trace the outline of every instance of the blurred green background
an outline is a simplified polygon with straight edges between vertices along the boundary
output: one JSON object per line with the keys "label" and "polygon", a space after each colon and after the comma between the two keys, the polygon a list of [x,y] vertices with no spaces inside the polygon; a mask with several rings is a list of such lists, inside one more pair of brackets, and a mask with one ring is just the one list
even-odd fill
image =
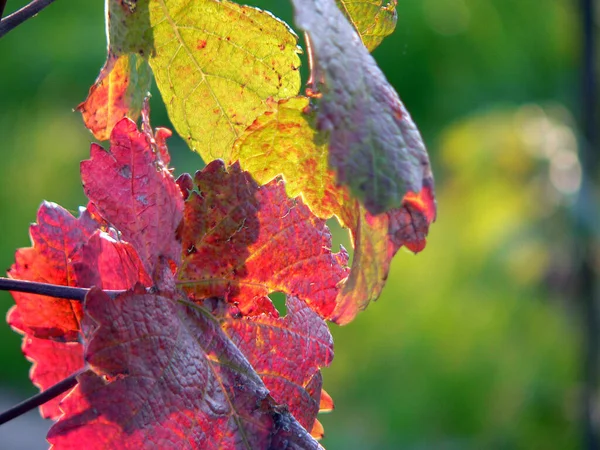
{"label": "blurred green background", "polygon": [[[402,250],[395,259],[384,294],[348,327],[333,327],[336,355],[331,367],[324,370],[325,386],[336,402],[335,412],[319,417],[325,427],[324,447],[331,449],[582,449],[579,417],[581,384],[581,328],[570,283],[575,265],[571,250],[576,237],[569,217],[582,178],[578,154],[579,20],[576,1],[560,0],[533,2],[514,0],[399,0],[397,31],[373,53],[423,132],[434,167],[439,212],[424,252],[416,256]],[[92,138],[73,109],[85,97],[105,58],[104,1],[59,1],[0,40],[0,233],[0,267],[9,269],[16,247],[29,246],[28,228],[42,199],[52,200],[74,211],[85,202],[79,178],[79,161],[87,158]],[[20,336],[0,325],[0,385],[23,399],[34,392],[26,375],[30,366],[20,353]],[[195,171],[203,164],[176,136],[170,146],[176,172]],[[291,9],[285,0],[248,2],[269,10],[291,24]],[[153,89],[153,125],[170,125],[157,90]],[[12,304],[11,296],[0,292],[0,308],[2,315]],[[28,2],[8,0],[7,13]],[[339,231],[335,240],[345,242]],[[1,433],[11,432],[8,423]]]}

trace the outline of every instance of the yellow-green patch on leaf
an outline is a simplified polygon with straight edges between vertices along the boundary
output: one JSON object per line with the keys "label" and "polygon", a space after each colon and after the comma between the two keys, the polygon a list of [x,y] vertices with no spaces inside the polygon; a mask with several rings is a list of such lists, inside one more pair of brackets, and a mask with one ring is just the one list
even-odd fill
{"label": "yellow-green patch on leaf", "polygon": [[269,109],[267,99],[272,98],[276,100],[297,95],[300,85],[297,37],[287,25],[265,11],[227,1],[205,0],[188,1],[180,0],[158,0],[150,2],[150,20],[153,31],[154,50],[150,58],[150,63],[171,119],[177,131],[207,163],[217,158],[229,160],[233,142],[256,118]]}
{"label": "yellow-green patch on leaf", "polygon": [[328,152],[326,140],[319,136],[310,125],[311,118],[302,112],[309,106],[309,100],[304,97],[298,97],[284,100],[256,120],[235,143],[230,162],[239,161],[244,170],[248,171],[259,184],[265,184],[280,175],[285,179],[286,191],[289,197],[301,196],[305,202],[317,217],[326,219],[334,215],[340,216],[345,204],[354,204],[346,188],[336,186],[334,173],[328,167]]}
{"label": "yellow-green patch on leaf", "polygon": [[354,27],[369,51],[373,51],[384,39],[394,31],[397,20],[397,0],[336,0],[338,6]]}

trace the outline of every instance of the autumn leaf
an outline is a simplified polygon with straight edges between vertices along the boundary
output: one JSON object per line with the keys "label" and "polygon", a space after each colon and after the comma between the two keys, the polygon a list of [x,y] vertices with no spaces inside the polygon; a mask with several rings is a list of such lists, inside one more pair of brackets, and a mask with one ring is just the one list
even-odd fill
{"label": "autumn leaf", "polygon": [[[38,212],[37,223],[29,227],[33,247],[19,249],[15,256],[16,261],[9,272],[11,278],[74,287],[88,287],[93,284],[110,289],[127,289],[135,285],[138,279],[149,281],[149,277],[144,272],[136,253],[128,244],[116,241],[99,228],[104,226],[102,222],[92,218],[88,210],[82,210],[79,217],[75,218],[60,206],[50,203],[43,203]],[[32,382],[42,390],[46,389],[84,367],[83,348],[80,342],[80,322],[83,313],[80,302],[12,291],[16,304],[9,312],[7,320],[12,327],[24,335],[22,348],[25,355],[34,363],[30,375]],[[64,394],[40,406],[42,417],[57,419],[62,413],[58,406]]]}
{"label": "autumn leaf", "polygon": [[322,381],[320,368],[328,366],[333,358],[333,340],[326,323],[301,300],[295,297],[287,297],[287,314],[283,319],[264,314],[257,316],[244,318],[236,317],[230,314],[221,319],[223,330],[248,359],[250,363],[260,376],[276,402],[288,405],[291,413],[306,430],[312,429],[320,408]]}
{"label": "autumn leaf", "polygon": [[[78,342],[58,342],[46,339],[37,338],[27,334],[23,339],[22,350],[25,357],[33,363],[29,375],[32,382],[41,392],[47,389],[83,368],[84,364],[83,357],[83,346]],[[53,398],[39,407],[42,418],[56,420],[63,414],[59,406],[61,401],[69,392]]]}
{"label": "autumn leaf", "polygon": [[[30,227],[32,247],[18,249],[15,255],[15,262],[8,273],[11,278],[68,286],[78,286],[72,260],[76,252],[83,246],[98,227],[98,224],[84,209],[78,218],[74,218],[69,212],[54,203],[45,202],[40,206],[37,216],[37,222]],[[16,305],[9,313],[8,320],[9,324],[21,331],[36,337],[52,339],[59,341],[76,341],[78,336],[79,322],[82,312],[79,302],[16,292],[13,293]],[[44,304],[44,308],[40,308],[40,304]]]}
{"label": "autumn leaf", "polygon": [[[16,252],[15,262],[8,275],[16,279],[76,287],[98,286],[107,289],[128,289],[140,282],[148,286],[153,284],[134,246],[122,240],[99,214],[104,213],[130,233],[137,233],[133,241],[143,249],[149,249],[147,239],[152,239],[152,228],[163,226],[160,231],[165,234],[146,255],[147,261],[153,259],[149,255],[162,255],[165,248],[174,248],[175,258],[179,259],[180,247],[176,243],[174,227],[170,232],[171,240],[165,238],[169,233],[166,223],[173,220],[175,228],[181,220],[183,204],[180,192],[169,172],[160,165],[151,147],[151,139],[146,135],[138,132],[136,126],[127,118],[113,132],[112,154],[105,152],[97,145],[92,145],[92,166],[82,162],[82,178],[90,177],[89,195],[96,201],[76,219],[60,206],[50,203],[43,203],[38,212],[37,223],[30,227],[33,247],[20,249]],[[77,301],[13,292],[16,305],[9,313],[7,320],[12,327],[23,334],[23,351],[34,363],[30,379],[42,390],[69,376],[84,366],[80,336],[81,304]],[[145,194],[153,205],[153,211],[170,215],[140,230],[133,225],[128,207],[133,204],[133,194],[139,201]],[[126,183],[117,183],[117,175],[125,175],[125,162],[135,165],[142,172],[133,193],[131,179]],[[42,416],[56,419],[61,413],[57,406],[63,395],[41,407]],[[165,131],[158,130],[154,141],[158,147],[164,145]],[[123,210],[114,215],[115,199],[125,202],[118,206]],[[149,217],[137,210],[136,224]],[[165,192],[172,196],[169,200],[159,194]],[[126,196],[125,186],[129,188],[130,197]],[[165,202],[156,206],[156,198]]]}
{"label": "autumn leaf", "polygon": [[[43,203],[31,228],[32,247],[18,250],[9,275],[16,280],[42,281],[56,286],[8,282],[5,286],[75,298],[80,301],[14,292],[15,303],[6,320],[23,336],[23,353],[34,362],[30,378],[42,390],[62,380],[78,384],[41,407],[42,416],[56,420],[47,437],[53,449],[201,448],[206,449],[319,449],[324,430],[316,414],[333,409],[333,399],[324,391],[321,370],[333,361],[333,341],[325,319],[345,325],[381,293],[394,255],[402,245],[414,252],[421,251],[436,212],[432,177],[424,144],[404,106],[369,54],[396,26],[395,0],[292,0],[298,24],[306,33],[312,73],[307,98],[298,97],[300,82],[297,37],[289,27],[267,12],[227,0],[106,0],[108,52],[106,64],[79,110],[96,139],[111,139],[107,150],[93,143],[89,160],[81,162],[81,178],[89,203],[77,219],[55,204]],[[171,131],[150,128],[147,95],[153,74],[178,133],[209,163],[201,172],[173,179],[166,141]],[[351,269],[345,248],[334,254],[326,219],[334,216],[351,231],[355,250]],[[274,292],[285,294],[287,311],[282,318],[269,297]],[[141,132],[134,121],[142,115]]]}
{"label": "autumn leaf", "polygon": [[108,51],[107,60],[96,81],[90,89],[87,99],[77,107],[82,114],[86,126],[98,140],[107,140],[113,128],[119,120],[127,116],[135,120],[139,117],[144,99],[150,90],[152,75],[147,59],[150,46],[145,27],[141,24],[148,23],[147,10],[135,8],[134,3],[123,0],[107,0],[107,29]]}
{"label": "autumn leaf", "polygon": [[121,241],[104,231],[98,230],[90,237],[88,241],[73,257],[74,272],[79,286],[95,286],[103,289],[114,290],[129,289],[139,283],[149,286],[153,284],[151,279],[145,270],[142,262],[138,254],[131,244]]}
{"label": "autumn leaf", "polygon": [[[168,1],[149,1],[149,16],[152,29],[153,49],[150,60],[157,84],[175,128],[193,150],[197,151],[207,163],[217,158],[228,159],[234,141],[240,133],[268,108],[267,98],[281,99],[296,95],[300,89],[299,60],[296,36],[289,27],[267,12],[248,6],[242,6],[230,1],[200,0],[194,1],[172,0]],[[145,7],[147,0],[138,2],[137,9]]]}
{"label": "autumn leaf", "polygon": [[137,130],[137,126],[129,119],[123,119],[112,130],[110,152],[95,144],[91,147],[91,159],[81,163],[81,174],[85,193],[105,220],[118,229],[123,239],[131,243],[140,257],[148,274],[154,277],[161,276],[161,272],[171,261],[177,264],[181,256],[181,245],[176,236],[176,230],[180,223],[183,215],[183,200],[180,192],[158,147],[164,147],[166,138],[170,136],[170,130],[158,129],[155,136]]}
{"label": "autumn leaf", "polygon": [[339,283],[347,276],[347,255],[344,249],[334,254],[331,250],[331,236],[324,221],[314,216],[301,200],[287,198],[283,181],[277,180],[261,187],[235,164],[227,169],[222,161],[216,160],[195,175],[194,186],[186,201],[182,236],[184,257],[177,276],[178,284],[197,299],[216,296],[238,305],[243,314],[277,313],[268,296],[272,292],[280,291],[299,297],[324,318],[333,311]]}
{"label": "autumn leaf", "polygon": [[346,189],[336,186],[334,172],[328,168],[328,147],[326,139],[316,134],[310,124],[311,118],[303,112],[310,106],[306,97],[296,97],[291,99],[281,101],[253,123],[235,143],[230,162],[239,161],[242,168],[250,173],[259,184],[265,184],[281,175],[285,181],[285,188],[289,198],[300,196],[314,214],[321,218],[326,219],[334,215],[339,215],[346,205],[356,204]]}
{"label": "autumn leaf", "polygon": [[317,84],[322,96],[317,102],[317,128],[329,137],[329,165],[335,170],[338,183],[349,186],[352,194],[360,200],[371,214],[377,215],[401,206],[407,192],[419,193],[425,183],[431,184],[432,177],[427,154],[420,134],[394,89],[390,85],[372,57],[356,37],[356,32],[337,7],[334,0],[294,0],[296,24],[308,33],[313,64],[312,80]]}
{"label": "autumn leaf", "polygon": [[336,0],[337,5],[357,31],[367,49],[372,51],[389,35],[394,31],[397,19],[397,0]]}
{"label": "autumn leaf", "polygon": [[[75,448],[87,441],[86,448],[129,448],[151,442],[172,442],[181,449],[181,433],[189,428],[193,416],[197,435],[187,435],[191,448],[238,448],[278,448],[285,443],[292,448],[320,448],[308,432],[322,429],[316,420],[323,396],[320,368],[329,365],[333,357],[332,340],[325,322],[311,308],[325,316],[333,311],[340,281],[347,276],[347,253],[332,254],[331,237],[323,221],[315,217],[299,200],[289,199],[280,180],[261,187],[235,165],[226,170],[221,160],[211,163],[192,180],[187,176],[177,186],[165,164],[169,159],[165,138],[170,134],[162,128],[151,134],[145,117],[143,133],[127,118],[113,128],[109,152],[93,143],[90,160],[81,163],[82,178],[91,203],[78,220],[56,205],[44,204],[31,231],[34,247],[19,250],[11,275],[25,279],[82,287],[95,286],[87,296],[83,311],[80,303],[15,293],[18,304],[9,317],[12,326],[26,333],[23,350],[35,363],[31,378],[42,390],[89,365],[92,371],[79,376],[77,387],[42,407],[44,416],[59,420],[48,436],[56,448]],[[279,289],[304,298],[289,297],[287,315],[280,319],[267,294]],[[178,275],[185,274],[196,305],[189,302],[174,286],[172,267],[182,263]],[[184,240],[184,261],[178,255],[163,266],[167,273],[153,280],[148,272],[174,251],[183,252],[178,237]],[[226,287],[223,300],[192,285],[206,282],[208,286]],[[113,300],[99,288],[115,290],[135,289]],[[228,305],[225,313],[210,313],[203,305]],[[186,198],[185,219],[182,223],[184,194]],[[230,261],[241,262],[238,272]],[[252,317],[244,316],[255,305]],[[125,403],[114,403],[114,394]],[[147,294],[146,286],[159,293]],[[225,276],[211,269],[225,270]],[[44,319],[45,328],[35,322]]]}
{"label": "autumn leaf", "polygon": [[402,246],[416,253],[424,249],[430,224],[435,219],[436,209],[432,186],[426,185],[419,194],[409,193],[405,198],[402,207],[376,216],[372,215],[362,207],[359,207],[354,224],[351,228],[355,249],[351,272],[336,300],[336,308],[330,319],[342,326],[353,320],[358,312],[364,310],[370,302],[378,298],[385,284],[393,257]]}
{"label": "autumn leaf", "polygon": [[336,216],[342,225],[350,229],[355,249],[351,273],[336,297],[336,309],[329,318],[341,324],[348,323],[356,314],[379,296],[386,280],[392,258],[402,245],[415,253],[423,250],[430,223],[435,219],[435,203],[432,180],[425,180],[425,186],[419,194],[409,193],[405,196],[402,206],[376,216],[372,215],[349,194],[347,188],[336,184],[335,177],[327,165],[327,144],[311,125],[314,121],[314,115],[306,112],[310,110],[308,98],[299,97],[286,101],[280,101],[276,108],[259,117],[236,142],[232,157],[261,184],[268,183],[280,174],[285,181],[285,187],[289,196],[300,196],[313,213],[322,219]]}
{"label": "autumn leaf", "polygon": [[[64,414],[48,433],[48,440],[56,449],[153,448],[252,449],[265,448],[293,448],[316,449],[320,446],[284,409],[276,405],[265,386],[246,359],[221,329],[217,320],[205,310],[186,301],[179,302],[157,295],[145,294],[143,289],[123,294],[113,301],[99,289],[93,289],[86,297],[83,330],[86,343],[85,356],[93,371],[79,376],[78,385],[61,405]],[[289,446],[279,446],[287,440]]]}

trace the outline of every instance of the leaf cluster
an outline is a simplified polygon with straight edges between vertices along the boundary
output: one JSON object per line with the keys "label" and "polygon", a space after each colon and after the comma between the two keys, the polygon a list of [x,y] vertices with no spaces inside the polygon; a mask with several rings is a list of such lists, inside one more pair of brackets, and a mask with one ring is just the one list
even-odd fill
{"label": "leaf cluster", "polygon": [[[224,0],[107,0],[108,58],[86,100],[78,107],[88,128],[98,140],[110,139],[108,149],[92,143],[90,159],[81,162],[81,178],[89,204],[75,217],[58,205],[44,202],[30,231],[33,246],[18,250],[8,275],[13,279],[81,289],[82,298],[16,288],[8,323],[24,335],[23,351],[34,363],[30,379],[43,390],[77,373],[77,385],[41,406],[42,415],[56,421],[47,437],[54,448],[320,448],[316,440],[324,434],[316,413],[333,409],[332,399],[322,388],[321,368],[331,364],[334,345],[325,320],[345,325],[382,292],[393,256],[403,246],[416,253],[424,248],[430,223],[435,219],[433,180],[424,144],[406,109],[369,53],[395,27],[395,1],[294,0],[296,26],[306,33],[311,70],[305,95],[300,94],[298,38],[291,28],[265,11]],[[173,178],[166,140],[172,133],[165,128],[151,129],[146,95],[154,78],[176,130],[207,163],[203,170]],[[350,231],[355,252],[351,265],[345,248],[334,252],[326,220],[334,216]],[[287,314],[282,318],[269,297],[274,291],[286,294]]]}

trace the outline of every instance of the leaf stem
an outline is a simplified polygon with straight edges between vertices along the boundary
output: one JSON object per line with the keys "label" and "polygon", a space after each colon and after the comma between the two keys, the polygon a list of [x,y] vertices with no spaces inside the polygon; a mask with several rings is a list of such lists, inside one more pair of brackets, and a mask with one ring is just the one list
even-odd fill
{"label": "leaf stem", "polygon": [[[6,17],[0,21],[0,39],[7,33],[38,13],[56,0],[32,0],[31,2],[22,8]],[[5,5],[6,1],[1,0]]]}
{"label": "leaf stem", "polygon": [[[90,288],[73,287],[21,280],[18,280],[0,277],[0,291],[8,291],[21,292],[48,296],[56,298],[60,298],[78,301],[83,301]],[[105,290],[104,292],[113,298],[127,291],[123,290]]]}
{"label": "leaf stem", "polygon": [[75,373],[47,389],[18,404],[6,411],[0,414],[0,425],[10,421],[49,401],[69,390],[77,384],[77,377],[88,369],[86,368]]}

